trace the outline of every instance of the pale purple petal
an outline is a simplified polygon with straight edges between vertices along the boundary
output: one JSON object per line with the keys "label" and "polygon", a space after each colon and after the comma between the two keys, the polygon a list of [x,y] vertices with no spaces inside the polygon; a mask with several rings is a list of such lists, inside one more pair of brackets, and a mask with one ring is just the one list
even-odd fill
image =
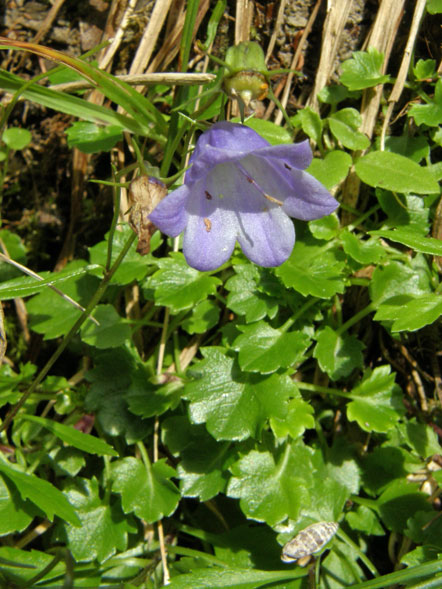
{"label": "pale purple petal", "polygon": [[338,203],[321,183],[308,173],[294,168],[287,169],[284,164],[272,158],[259,157],[252,154],[241,160],[241,164],[250,177],[254,179],[264,192],[282,201],[285,213],[297,219],[306,220],[318,219],[331,213],[337,208]]}
{"label": "pale purple petal", "polygon": [[256,156],[273,158],[281,160],[289,166],[302,170],[307,168],[310,164],[313,158],[312,151],[308,140],[295,144],[270,146],[259,149],[253,152]]}
{"label": "pale purple petal", "polygon": [[268,267],[280,265],[288,258],[293,248],[295,240],[295,233],[293,223],[279,205],[268,200],[253,183],[250,183],[237,165],[229,163],[216,167],[211,173],[208,180],[208,187],[216,202],[216,187],[222,187],[223,198],[219,200],[223,207],[228,207],[236,213],[237,221],[237,238],[246,256],[260,265]]}
{"label": "pale purple petal", "polygon": [[190,161],[191,167],[186,174],[185,183],[190,185],[204,177],[210,169],[219,164],[234,161],[243,156],[258,149],[267,148],[270,144],[265,140],[252,129],[242,125],[223,121],[215,124],[207,131],[202,134],[198,140],[194,151]]}
{"label": "pale purple petal", "polygon": [[168,194],[155,208],[153,212],[149,215],[149,219],[164,233],[172,237],[179,235],[185,228],[187,221],[187,214],[185,208],[186,203],[190,196],[190,191],[187,186],[183,185],[182,186]]}
{"label": "pale purple petal", "polygon": [[183,252],[189,265],[201,271],[213,270],[225,263],[233,252],[238,231],[237,219],[233,211],[223,199],[211,194],[202,184],[197,184],[192,190],[192,199],[188,201],[187,212],[188,220],[183,239]]}

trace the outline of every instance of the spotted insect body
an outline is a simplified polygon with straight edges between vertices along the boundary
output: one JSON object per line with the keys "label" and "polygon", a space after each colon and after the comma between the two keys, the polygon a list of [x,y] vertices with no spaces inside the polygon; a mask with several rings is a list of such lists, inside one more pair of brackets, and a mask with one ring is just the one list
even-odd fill
{"label": "spotted insect body", "polygon": [[281,559],[285,562],[293,562],[299,559],[303,559],[312,555],[320,551],[332,538],[336,533],[339,526],[336,522],[319,522],[309,526],[302,530],[291,540],[283,547],[282,555]]}

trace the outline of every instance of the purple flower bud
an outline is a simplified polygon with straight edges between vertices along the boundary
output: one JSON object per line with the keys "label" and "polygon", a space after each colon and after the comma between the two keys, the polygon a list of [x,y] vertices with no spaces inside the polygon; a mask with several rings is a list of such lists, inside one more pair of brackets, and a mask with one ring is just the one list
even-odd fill
{"label": "purple flower bud", "polygon": [[174,237],[184,231],[183,252],[189,265],[201,271],[214,270],[227,261],[238,241],[245,255],[256,264],[266,267],[279,266],[291,255],[295,241],[295,232],[293,223],[289,217],[305,220],[317,219],[333,212],[339,204],[321,184],[303,169],[308,167],[312,159],[312,153],[308,141],[296,144],[272,146],[252,129],[243,125],[226,122],[218,122],[200,136],[190,161],[191,167],[186,174],[184,184],[164,198],[148,217],[162,232]]}

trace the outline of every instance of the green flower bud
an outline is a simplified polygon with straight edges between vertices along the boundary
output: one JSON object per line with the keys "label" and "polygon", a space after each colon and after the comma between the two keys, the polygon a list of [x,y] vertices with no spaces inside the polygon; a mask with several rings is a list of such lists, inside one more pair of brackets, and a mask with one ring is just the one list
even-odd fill
{"label": "green flower bud", "polygon": [[268,84],[264,75],[262,72],[266,72],[265,59],[263,51],[257,43],[253,42],[244,42],[229,48],[226,55],[226,64],[231,73],[224,78],[224,89],[229,96],[236,97],[240,97],[246,105],[252,100],[257,99],[261,100],[266,97],[268,89]]}

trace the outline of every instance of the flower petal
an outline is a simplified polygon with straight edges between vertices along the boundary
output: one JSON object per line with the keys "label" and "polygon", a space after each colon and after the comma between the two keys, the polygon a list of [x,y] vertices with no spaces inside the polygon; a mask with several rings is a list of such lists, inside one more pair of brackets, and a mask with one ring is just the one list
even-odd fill
{"label": "flower petal", "polygon": [[221,198],[214,197],[204,189],[204,184],[197,184],[193,189],[187,205],[187,216],[188,220],[183,239],[183,252],[189,265],[198,270],[204,271],[213,270],[225,263],[231,255],[235,246],[236,236],[238,231],[236,218],[234,213]]}
{"label": "flower petal", "polygon": [[264,216],[262,212],[250,213],[241,215],[241,225],[242,231],[239,236],[238,240],[244,253],[250,260],[263,267],[271,267],[278,266],[287,260],[293,249],[295,241],[295,229],[292,221],[284,212],[281,208],[276,205],[271,205],[268,212]]}
{"label": "flower petal", "polygon": [[[279,205],[267,199],[263,193],[248,179],[237,165],[229,163],[218,166],[212,171],[208,180],[208,190],[214,197],[215,202],[219,201],[235,213],[237,220],[236,224],[237,238],[246,256],[260,265],[268,267],[280,265],[288,258],[293,248],[295,240],[295,233],[293,223]],[[216,199],[216,186],[222,187],[222,199]]]}
{"label": "flower petal", "polygon": [[264,158],[254,154],[241,159],[241,164],[248,174],[253,178],[263,191],[283,202],[283,210],[292,217],[303,220],[309,220],[316,219],[329,214],[337,208],[338,203],[324,186],[311,175],[304,171],[294,168],[287,169],[284,163],[268,157]]}
{"label": "flower petal", "polygon": [[155,208],[149,216],[149,219],[164,233],[172,237],[179,235],[185,228],[187,221],[187,213],[185,207],[187,201],[190,195],[190,191],[187,186],[183,185],[182,186],[168,194]]}
{"label": "flower petal", "polygon": [[307,168],[310,164],[313,158],[312,151],[308,140],[295,144],[285,144],[265,147],[255,151],[254,155],[262,157],[267,157],[276,158],[282,160],[290,166],[302,170]]}
{"label": "flower petal", "polygon": [[191,167],[186,174],[185,183],[191,185],[204,177],[213,166],[235,160],[249,153],[269,146],[268,142],[259,135],[252,129],[243,125],[231,123],[225,121],[217,123],[199,137],[193,154],[190,160]]}

